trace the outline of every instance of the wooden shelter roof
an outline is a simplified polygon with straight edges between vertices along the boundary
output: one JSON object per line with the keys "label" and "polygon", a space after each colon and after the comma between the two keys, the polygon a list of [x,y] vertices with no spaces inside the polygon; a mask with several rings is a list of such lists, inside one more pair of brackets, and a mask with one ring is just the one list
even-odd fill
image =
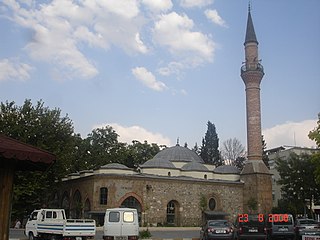
{"label": "wooden shelter roof", "polygon": [[48,167],[48,165],[52,164],[56,159],[55,155],[47,151],[42,150],[33,146],[14,139],[1,134],[0,135],[0,166],[4,164],[14,164],[17,170],[43,170]]}

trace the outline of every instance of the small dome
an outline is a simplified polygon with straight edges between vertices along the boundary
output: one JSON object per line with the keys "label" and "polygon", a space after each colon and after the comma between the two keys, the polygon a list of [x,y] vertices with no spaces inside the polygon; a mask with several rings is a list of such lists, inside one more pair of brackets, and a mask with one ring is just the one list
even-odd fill
{"label": "small dome", "polygon": [[214,173],[227,174],[240,174],[240,170],[234,166],[227,165],[223,165],[218,167],[213,170]]}
{"label": "small dome", "polygon": [[116,163],[111,163],[109,164],[108,164],[101,166],[101,169],[117,169],[130,170],[128,167],[122,164]]}
{"label": "small dome", "polygon": [[146,161],[143,165],[142,163],[141,168],[166,168],[171,169],[175,168],[175,167],[172,162],[169,161],[165,159],[157,158],[153,158],[153,159]]}
{"label": "small dome", "polygon": [[201,163],[197,162],[192,162],[185,164],[181,169],[181,170],[186,171],[209,171],[208,168]]}
{"label": "small dome", "polygon": [[165,149],[156,154],[153,159],[161,159],[161,160],[165,159],[172,162],[194,162],[192,161],[203,163],[204,161],[193,151],[185,147],[182,147],[178,145],[176,145],[176,146],[168,148]]}

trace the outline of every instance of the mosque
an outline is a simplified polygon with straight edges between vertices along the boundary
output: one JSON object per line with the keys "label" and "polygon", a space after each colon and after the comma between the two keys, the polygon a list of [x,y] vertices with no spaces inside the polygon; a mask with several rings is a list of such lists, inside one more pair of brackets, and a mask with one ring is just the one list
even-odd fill
{"label": "mosque", "polygon": [[[149,160],[137,168],[133,169],[123,165],[115,163],[107,164],[95,170],[87,170],[71,174],[62,179],[62,186],[55,195],[55,200],[59,206],[65,209],[68,217],[82,217],[95,219],[99,225],[103,224],[105,209],[122,206],[136,208],[139,214],[140,226],[198,226],[205,215],[218,219],[227,218],[233,221],[240,213],[266,213],[271,210],[272,202],[271,176],[262,159],[261,123],[260,102],[260,83],[264,74],[264,70],[258,59],[258,45],[249,8],[245,41],[245,62],[241,69],[241,76],[244,82],[246,91],[247,134],[248,158],[241,173],[236,167],[227,165],[216,167],[207,164],[194,152],[187,148],[178,145],[164,149]],[[252,206],[251,201],[256,202],[256,206]]]}

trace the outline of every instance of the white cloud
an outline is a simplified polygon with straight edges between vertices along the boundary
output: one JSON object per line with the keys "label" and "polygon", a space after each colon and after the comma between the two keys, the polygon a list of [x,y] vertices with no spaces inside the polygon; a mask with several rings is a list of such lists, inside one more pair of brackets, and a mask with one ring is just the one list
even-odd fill
{"label": "white cloud", "polygon": [[213,9],[208,9],[204,11],[206,12],[205,13],[206,17],[214,23],[220,26],[227,27],[226,23],[225,22],[218,13],[216,9],[212,10]]}
{"label": "white cloud", "polygon": [[213,3],[213,0],[181,0],[180,2],[181,6],[187,8],[198,7],[202,7],[207,6]]}
{"label": "white cloud", "polygon": [[0,59],[0,83],[1,81],[12,80],[26,80],[30,78],[30,72],[32,71],[32,67],[26,63],[22,63],[17,60],[2,59],[1,61]]}
{"label": "white cloud", "polygon": [[262,130],[263,135],[267,145],[267,150],[272,148],[286,145],[290,146],[309,147],[314,147],[316,146],[315,142],[309,139],[308,136],[309,132],[315,128],[318,120],[306,120],[301,122],[287,122],[283,124],[277,125],[271,128]]}
{"label": "white cloud", "polygon": [[194,24],[192,20],[188,16],[184,14],[180,15],[175,12],[172,12],[168,14],[162,14],[159,19],[155,24],[153,31],[153,36],[155,41],[161,45],[168,47],[170,52],[174,55],[177,56],[192,65],[196,66],[205,61],[213,61],[214,45],[212,40],[206,35],[200,32],[192,31]]}
{"label": "white cloud", "polygon": [[27,44],[25,48],[32,58],[36,60],[46,61],[53,64],[53,68],[57,69],[64,75],[73,78],[93,78],[98,74],[98,70],[85,54],[83,50],[83,44],[87,44],[91,47],[103,48],[105,51],[113,45],[117,46],[128,52],[136,52],[144,54],[148,51],[140,35],[140,29],[144,23],[143,16],[140,16],[139,3],[137,0],[122,0],[98,1],[90,0],[82,1],[55,0],[45,3],[33,3],[34,6],[30,7],[26,4],[21,5],[15,1],[4,1],[4,2],[12,16],[7,16],[19,25],[32,31],[33,36]]}
{"label": "white cloud", "polygon": [[171,1],[172,0],[142,0],[142,3],[146,5],[152,12],[165,12],[171,9],[173,5]]}
{"label": "white cloud", "polygon": [[132,72],[135,77],[146,86],[154,90],[158,91],[162,91],[166,89],[167,89],[167,87],[163,82],[159,81],[157,81],[154,75],[145,68],[143,67],[137,67],[133,69],[132,68]]}
{"label": "white cloud", "polygon": [[171,144],[170,139],[166,137],[159,133],[154,133],[150,131],[149,131],[142,127],[137,125],[128,127],[127,126],[123,126],[117,123],[106,123],[108,124],[103,124],[96,126],[94,126],[94,128],[105,127],[103,126],[110,125],[114,129],[119,136],[119,141],[121,142],[125,142],[131,144],[133,140],[138,140],[138,141],[143,143],[145,140],[149,143],[157,143],[158,145],[162,145],[171,146]]}
{"label": "white cloud", "polygon": [[180,62],[170,62],[167,66],[159,68],[158,71],[158,73],[164,76],[168,76],[174,74],[178,76],[182,75],[181,74],[181,70],[183,70],[185,66]]}

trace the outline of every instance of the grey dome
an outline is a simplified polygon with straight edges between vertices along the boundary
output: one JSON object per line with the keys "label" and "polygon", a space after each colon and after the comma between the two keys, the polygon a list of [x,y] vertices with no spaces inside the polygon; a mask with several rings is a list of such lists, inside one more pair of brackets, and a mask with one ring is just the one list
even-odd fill
{"label": "grey dome", "polygon": [[240,174],[240,170],[237,167],[228,165],[223,165],[218,167],[213,170],[214,173],[227,174]]}
{"label": "grey dome", "polygon": [[165,159],[158,158],[154,158],[152,159],[147,161],[139,167],[144,168],[166,168],[171,169],[176,168],[173,164],[173,163]]}
{"label": "grey dome", "polygon": [[101,166],[101,169],[119,169],[128,170],[130,169],[126,166],[122,164],[116,163],[112,163],[108,164]]}
{"label": "grey dome", "polygon": [[208,168],[201,163],[197,162],[192,162],[185,164],[181,169],[181,170],[186,171],[209,171]]}
{"label": "grey dome", "polygon": [[153,159],[165,159],[172,162],[194,162],[192,161],[203,163],[204,161],[193,151],[185,147],[182,147],[178,145],[173,147],[167,148],[165,149],[156,154]]}

